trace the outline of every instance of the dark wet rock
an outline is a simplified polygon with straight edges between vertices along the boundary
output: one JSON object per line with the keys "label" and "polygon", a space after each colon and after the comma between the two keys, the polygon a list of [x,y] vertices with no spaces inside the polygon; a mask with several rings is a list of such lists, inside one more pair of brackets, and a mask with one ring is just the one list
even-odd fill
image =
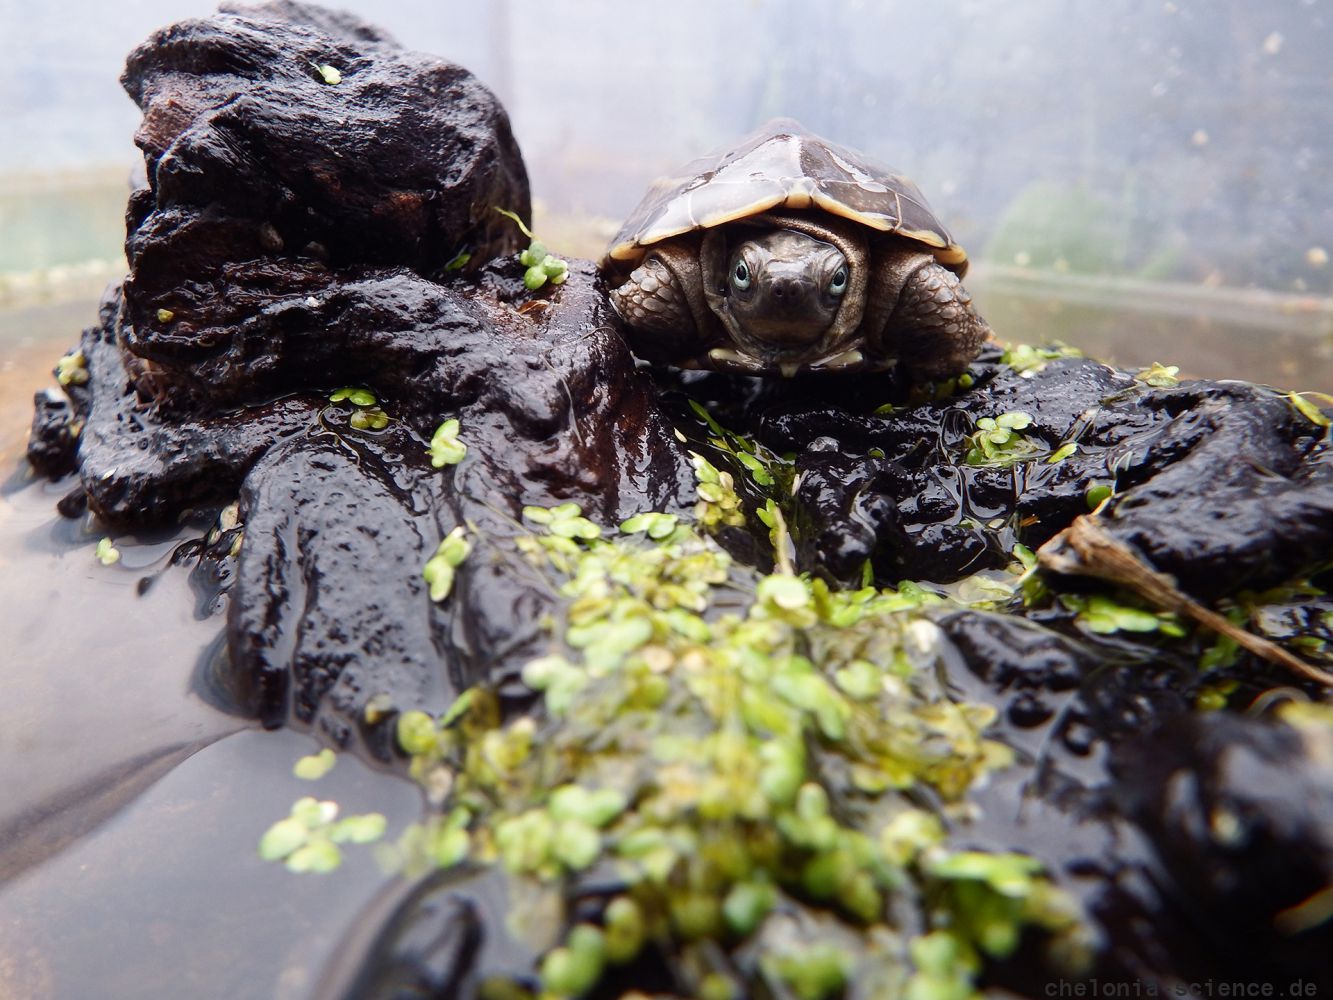
{"label": "dark wet rock", "polygon": [[[487,263],[517,245],[518,229],[493,209],[528,210],[527,180],[503,111],[486,89],[459,67],[406,51],[348,16],[287,3],[234,9],[162,30],[130,56],[124,83],[142,108],[147,183],[130,196],[127,281],[108,295],[81,343],[90,379],[70,391],[70,406],[42,405],[30,449],[35,465],[54,473],[67,466],[76,424],[81,497],[110,528],[128,532],[172,523],[186,510],[242,500],[243,539],[235,572],[218,567],[231,548],[210,547],[211,580],[233,580],[228,643],[235,695],[270,725],[293,719],[345,747],[356,740],[367,700],[381,694],[393,708],[439,708],[482,675],[523,701],[516,670],[532,652],[548,597],[508,558],[491,558],[486,546],[517,532],[522,507],[572,501],[607,525],[644,509],[685,510],[694,489],[687,456],[618,336],[593,267],[576,263],[563,286],[534,297],[523,288],[518,261]],[[447,612],[429,601],[420,571],[445,533],[466,526],[479,552],[459,575]],[[368,388],[392,422],[383,432],[355,430],[327,395],[343,385]],[[428,438],[447,417],[460,418],[470,453],[457,468],[433,469],[427,460]],[[391,753],[381,729],[362,734],[377,757]],[[443,267],[462,251],[473,257],[458,274]],[[327,84],[316,67],[337,66],[342,82]]]}
{"label": "dark wet rock", "polygon": [[277,442],[305,431],[315,423],[321,399],[291,395],[260,406],[178,421],[166,420],[130,390],[125,355],[116,342],[116,312],[110,330],[85,332],[83,348],[93,379],[79,450],[79,476],[91,510],[117,530],[134,530],[172,523],[183,509],[225,503],[235,497],[247,468]]}
{"label": "dark wet rock", "polygon": [[353,940],[343,944],[341,961],[327,973],[314,995],[319,1000],[398,1000],[402,998],[449,998],[470,995],[475,991],[475,964],[486,937],[485,915],[481,913],[476,900],[451,872],[420,880],[408,891],[395,890],[376,904],[376,913],[354,931]]}
{"label": "dark wet rock", "polygon": [[[396,421],[384,432],[360,432],[346,426],[347,411],[328,405],[304,435],[270,451],[250,472],[241,495],[246,532],[231,609],[231,651],[246,704],[273,725],[292,714],[302,724],[317,724],[340,746],[350,742],[367,699],[382,693],[398,708],[440,706],[481,678],[526,703],[516,672],[541,650],[540,620],[553,599],[512,548],[524,505],[550,506],[573,499],[601,523],[614,524],[643,509],[683,510],[693,496],[688,459],[617,336],[606,326],[603,301],[585,264],[541,308],[524,312],[474,289],[472,295],[402,272],[374,276],[330,293],[330,321],[320,356],[381,357],[380,403]],[[442,538],[457,526],[466,526],[475,546],[444,609],[429,600],[420,571]],[[469,453],[458,466],[437,470],[428,462],[428,439],[448,415],[460,419]],[[506,286],[505,267],[488,273],[492,287]],[[390,749],[375,737],[371,743],[381,756]]]}
{"label": "dark wet rock", "polygon": [[77,445],[76,421],[72,401],[51,391],[42,390],[34,395],[34,411],[27,457],[34,470],[43,475],[56,478],[73,470]]}
{"label": "dark wet rock", "polygon": [[[319,334],[320,310],[292,311],[299,294],[316,294],[320,270],[355,267],[403,267],[422,275],[435,275],[460,253],[470,253],[476,266],[517,245],[517,230],[494,210],[499,207],[529,215],[527,176],[505,113],[492,94],[461,67],[400,48],[382,33],[349,17],[290,1],[227,8],[210,18],[180,22],[159,32],[130,54],[122,83],[145,114],[135,139],[145,155],[147,183],[130,202],[123,346],[151,367],[135,377],[145,394],[177,406],[207,398],[210,406],[258,400],[270,385],[258,339]],[[257,382],[216,379],[214,356],[248,348]],[[321,76],[320,66],[337,68],[341,81],[332,86]],[[271,303],[263,295],[277,287],[286,293]],[[231,309],[218,313],[216,302],[232,297]]]}
{"label": "dark wet rock", "polygon": [[[1174,982],[1218,978],[1239,982],[1331,985],[1328,960],[1333,924],[1310,911],[1299,921],[1300,905],[1317,899],[1333,881],[1333,784],[1326,738],[1263,718],[1194,711],[1191,697],[1199,675],[1188,665],[1140,654],[1138,660],[1068,638],[1020,617],[958,612],[938,620],[965,669],[949,674],[967,700],[1007,706],[993,733],[1025,757],[1023,766],[1004,773],[975,797],[986,818],[970,835],[981,849],[1004,850],[1018,844],[1042,859],[1082,901],[1097,940],[1096,961],[1082,982],[1127,983],[1168,996]],[[1024,995],[1042,995],[1048,976],[1034,956],[1021,954],[992,971],[993,981]],[[1033,718],[1014,718],[1015,707],[1039,701],[1048,710]]]}
{"label": "dark wet rock", "polygon": [[[990,349],[970,368],[973,388],[913,405],[904,390],[882,379],[846,379],[823,388],[805,383],[784,395],[765,388],[749,395],[749,407],[724,409],[733,430],[752,434],[779,453],[795,453],[802,532],[796,543],[807,564],[843,584],[857,580],[867,559],[882,580],[927,579],[942,582],[1006,563],[1015,541],[1036,549],[1088,510],[1087,493],[1095,485],[1115,485],[1116,496],[1103,515],[1108,532],[1140,551],[1157,569],[1174,575],[1187,592],[1205,599],[1276,584],[1322,566],[1333,549],[1333,458],[1322,430],[1296,412],[1277,391],[1240,382],[1199,380],[1159,389],[1093,360],[1053,359],[1040,371],[1017,372]],[[1043,447],[1037,458],[999,467],[969,465],[964,459],[978,419],[1019,410],[1034,417],[1024,436]],[[1044,456],[1070,440],[1079,450],[1057,463],[1047,463]]]}
{"label": "dark wet rock", "polygon": [[1123,742],[1134,742],[1145,728],[1193,714],[1193,701],[1201,682],[1196,663],[1146,644],[1108,637],[1070,636],[1066,631],[1024,616],[966,610],[949,612],[936,617],[954,659],[949,679],[963,699],[994,706],[998,714],[992,733],[1025,756],[1022,778],[1027,796],[1040,796],[1079,812],[1102,812],[1108,752]]}
{"label": "dark wet rock", "polygon": [[967,672],[952,671],[952,678],[965,698],[1003,706],[996,734],[1007,743],[1030,753],[1040,775],[1059,757],[1060,733],[1088,716],[1081,697],[1091,690],[1093,676],[1107,662],[1106,652],[1021,617],[967,611],[943,615],[938,622]]}
{"label": "dark wet rock", "polygon": [[[420,443],[399,427],[375,436],[331,430],[272,448],[250,473],[240,499],[246,535],[230,608],[230,654],[242,703],[267,724],[280,725],[291,715],[299,724],[319,728],[338,746],[349,745],[352,725],[369,696],[383,691],[402,705],[438,704],[449,675],[440,667],[435,637],[435,605],[429,600],[420,571],[441,536],[436,513],[442,492],[419,461],[404,468],[395,459]],[[369,575],[374,585],[360,583]]]}
{"label": "dark wet rock", "polygon": [[1173,921],[1187,928],[1203,943],[1204,960],[1192,968],[1177,954],[1158,968],[1191,978],[1210,975],[1257,982],[1290,983],[1300,978],[1323,992],[1333,987],[1333,922],[1308,909],[1302,918],[1300,905],[1313,901],[1333,883],[1333,771],[1329,767],[1327,732],[1320,740],[1268,719],[1212,713],[1176,720],[1139,740],[1123,742],[1112,759],[1115,806],[1148,835],[1152,851],[1150,876]]}

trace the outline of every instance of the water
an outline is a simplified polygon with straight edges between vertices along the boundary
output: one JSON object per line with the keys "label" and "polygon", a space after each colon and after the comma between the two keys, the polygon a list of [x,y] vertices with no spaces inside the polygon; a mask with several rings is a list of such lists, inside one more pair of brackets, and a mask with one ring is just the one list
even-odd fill
{"label": "water", "polygon": [[[348,812],[385,812],[391,837],[421,815],[416,786],[344,756],[330,775],[313,785],[291,776],[292,762],[317,748],[313,739],[293,732],[266,733],[224,710],[208,681],[208,665],[218,652],[224,616],[199,617],[185,567],[169,565],[171,551],[192,529],[156,539],[117,539],[123,560],[106,568],[94,556],[97,526],[59,518],[53,505],[67,486],[33,480],[17,467],[23,436],[11,396],[40,382],[46,361],[25,362],[4,372],[5,408],[0,451],[9,476],[0,492],[0,633],[5,636],[5,697],[0,700],[0,951],[0,996],[31,998],[266,998],[305,997],[363,907],[391,882],[365,849],[352,849],[336,877],[298,876],[257,858],[256,846],[263,831],[304,794],[334,798]],[[41,330],[18,358],[49,356],[54,346]]]}
{"label": "water", "polygon": [[1273,293],[1255,289],[1215,289],[1172,283],[1072,275],[981,265],[966,279],[979,307],[1001,340],[1035,344],[1063,341],[1101,359],[1133,370],[1158,362],[1180,366],[1182,377],[1237,379],[1297,390],[1333,391],[1333,298]]}
{"label": "water", "polygon": [[[176,764],[115,816],[38,867],[30,869],[0,889],[0,952],[11,960],[0,969],[0,993],[34,999],[96,996],[107,1000],[181,997],[270,1000],[306,998],[359,913],[390,882],[366,848],[347,850],[342,868],[330,876],[295,875],[258,857],[255,848],[262,831],[313,786],[290,776],[291,761],[315,748],[312,740],[295,734],[242,730],[203,748]],[[413,787],[345,758],[313,789],[340,802],[348,812],[382,811],[394,836],[419,815],[419,797]]]}

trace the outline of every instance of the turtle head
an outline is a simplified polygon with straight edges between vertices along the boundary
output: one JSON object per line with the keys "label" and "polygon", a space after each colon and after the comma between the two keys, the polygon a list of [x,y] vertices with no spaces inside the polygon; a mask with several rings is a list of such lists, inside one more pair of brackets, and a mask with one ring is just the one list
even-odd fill
{"label": "turtle head", "polygon": [[729,325],[744,347],[762,356],[799,354],[817,344],[832,324],[851,282],[850,264],[841,250],[829,243],[790,229],[778,229],[745,239],[730,249],[725,277],[727,285],[724,302],[732,321]]}

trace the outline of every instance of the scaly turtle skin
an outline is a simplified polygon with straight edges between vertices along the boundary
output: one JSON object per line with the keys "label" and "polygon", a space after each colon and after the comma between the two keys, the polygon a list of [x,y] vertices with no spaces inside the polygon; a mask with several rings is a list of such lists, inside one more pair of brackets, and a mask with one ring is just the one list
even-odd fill
{"label": "scaly turtle skin", "polygon": [[628,328],[635,352],[650,361],[760,375],[790,375],[809,370],[878,370],[900,365],[914,378],[943,378],[964,370],[990,332],[960,283],[969,263],[911,181],[862,154],[810,134],[794,121],[780,118],[767,124],[727,153],[698,160],[683,168],[682,176],[657,183],[627,220],[601,262],[616,309]]}

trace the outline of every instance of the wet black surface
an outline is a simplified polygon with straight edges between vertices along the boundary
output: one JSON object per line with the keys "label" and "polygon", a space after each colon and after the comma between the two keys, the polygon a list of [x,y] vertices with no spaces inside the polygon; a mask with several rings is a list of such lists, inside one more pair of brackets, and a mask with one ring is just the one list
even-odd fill
{"label": "wet black surface", "polygon": [[[992,347],[971,367],[972,389],[912,406],[910,388],[871,378],[763,386],[692,381],[689,390],[722,402],[720,418],[733,430],[750,433],[777,452],[794,454],[800,481],[797,497],[806,516],[800,544],[810,564],[839,582],[854,582],[869,558],[880,578],[946,580],[1006,563],[1015,540],[1035,549],[1089,510],[1087,491],[1099,483],[1114,487],[1116,495],[1102,515],[1108,532],[1142,552],[1159,569],[1174,575],[1185,591],[1206,598],[1270,586],[1327,563],[1333,542],[1333,459],[1322,429],[1301,416],[1274,390],[1241,382],[1200,380],[1158,388],[1091,359],[1067,358],[1050,361],[1040,372],[1015,372]],[[1024,435],[1042,447],[1034,459],[1000,467],[967,465],[967,440],[979,418],[1024,412],[1034,419]],[[1079,449],[1053,465],[1044,458],[1068,441]],[[891,414],[873,411],[897,403]]]}
{"label": "wet black surface", "polygon": [[1150,731],[1138,740],[1120,742],[1111,760],[1111,805],[1146,834],[1150,845],[1144,869],[1155,890],[1153,903],[1168,912],[1184,938],[1194,937],[1201,953],[1193,962],[1178,961],[1177,974],[1190,978],[1212,975],[1262,983],[1304,980],[1327,990],[1333,979],[1328,957],[1333,951],[1333,920],[1292,923],[1297,907],[1324,892],[1333,881],[1333,771],[1329,767],[1327,734],[1312,747],[1297,731],[1268,719],[1216,713],[1175,720]]}
{"label": "wet black surface", "polygon": [[[513,712],[532,707],[517,670],[548,647],[541,619],[561,599],[516,552],[522,506],[573,502],[603,526],[650,509],[687,515],[696,500],[690,448],[733,473],[750,511],[771,496],[785,509],[798,567],[841,584],[913,580],[942,585],[1010,563],[1016,542],[1037,548],[1087,512],[1093,487],[1114,488],[1102,525],[1203,601],[1272,586],[1325,570],[1333,550],[1333,474],[1327,433],[1270,388],[1218,380],[1157,386],[1088,359],[1060,358],[1021,373],[990,348],[969,368],[969,387],[911,385],[882,376],[761,381],[636,368],[591,263],[574,261],[563,286],[525,291],[515,233],[492,208],[527,209],[526,180],[502,110],[462,69],[400,51],[367,25],[286,3],[174,26],[131,55],[125,86],[141,102],[148,183],[130,198],[129,275],[80,342],[90,379],[60,399],[39,396],[29,457],[41,473],[77,472],[80,490],[61,510],[89,510],[109,529],[138,532],[237,501],[237,525],[181,551],[194,560],[201,608],[227,606],[226,651],[216,662],[222,694],[265,725],[310,728],[324,741],[390,763],[393,710],[442,710],[464,687],[492,684]],[[940,612],[950,684],[964,697],[996,706],[998,733],[1021,762],[982,794],[977,844],[1041,856],[1094,913],[1099,975],[1164,984],[1214,969],[1239,976],[1327,979],[1328,924],[1284,935],[1275,917],[1333,880],[1327,755],[1270,719],[1196,712],[1203,685],[1229,679],[1232,710],[1285,679],[1243,655],[1221,673],[1202,675],[1197,662],[1212,636],[1091,635],[1049,597],[1008,613]],[[445,878],[367,912],[361,966],[332,978],[370,996],[453,995],[495,930]],[[966,457],[981,419],[1023,411],[1031,454],[1006,464],[970,465]],[[1301,591],[1269,602],[1260,628],[1296,643],[1326,630],[1320,596]],[[689,407],[689,400],[778,457],[779,483],[761,488]],[[442,538],[461,525],[475,542],[446,604],[431,602],[420,571]],[[743,564],[771,569],[768,529],[755,517],[718,537]],[[327,398],[341,386],[370,389],[389,420],[380,430],[352,426],[353,406]],[[432,467],[428,439],[450,417],[469,449],[459,465]],[[990,980],[1026,995],[1043,995],[1043,970],[1014,959]],[[337,65],[343,82],[327,85],[310,63]],[[460,249],[474,254],[461,272],[443,269]],[[1096,589],[1091,581],[1057,580],[1060,589]]]}
{"label": "wet black surface", "polygon": [[[462,67],[402,49],[379,31],[352,18],[293,2],[227,8],[211,18],[182,22],[158,33],[130,54],[122,83],[145,113],[135,141],[144,152],[147,183],[130,198],[126,252],[130,266],[122,340],[136,358],[169,368],[165,400],[176,406],[204,395],[213,403],[257,400],[282,381],[273,368],[284,356],[273,344],[318,329],[322,319],[293,308],[298,292],[316,293],[325,269],[389,266],[437,274],[461,252],[473,254],[472,268],[517,245],[518,233],[494,208],[529,214],[526,172],[504,112],[492,94]],[[323,65],[338,70],[337,84],[325,82]]]}

